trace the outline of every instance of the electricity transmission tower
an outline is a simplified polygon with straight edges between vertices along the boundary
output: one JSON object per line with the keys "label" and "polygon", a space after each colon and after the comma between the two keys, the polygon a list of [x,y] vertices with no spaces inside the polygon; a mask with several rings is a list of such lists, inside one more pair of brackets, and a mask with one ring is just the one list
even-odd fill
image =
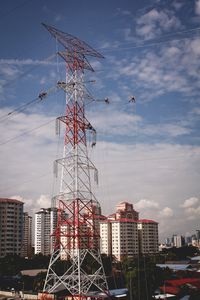
{"label": "electricity transmission tower", "polygon": [[[85,70],[94,71],[86,56],[91,56],[102,59],[102,55],[97,52],[84,42],[77,38],[69,34],[63,32],[51,26],[44,24],[43,25],[56,39],[64,47],[64,51],[59,51],[58,55],[63,58],[66,63],[66,81],[58,81],[57,86],[66,92],[66,103],[64,115],[57,118],[57,132],[60,132],[60,124],[63,124],[65,128],[63,157],[55,161],[54,170],[57,174],[57,169],[60,165],[61,173],[60,193],[54,197],[54,202],[58,210],[58,222],[53,236],[54,244],[43,291],[50,294],[54,294],[63,291],[68,295],[81,299],[86,298],[92,295],[97,295],[102,292],[108,294],[108,287],[100,254],[99,243],[99,230],[98,219],[100,216],[100,204],[96,199],[91,189],[92,183],[91,172],[94,172],[94,177],[97,181],[97,170],[88,157],[87,142],[87,132],[92,133],[93,137],[92,145],[95,145],[95,136],[96,132],[92,125],[85,117],[85,102],[94,100],[85,86],[84,77]],[[59,267],[60,260],[66,260],[66,267],[63,271]]]}

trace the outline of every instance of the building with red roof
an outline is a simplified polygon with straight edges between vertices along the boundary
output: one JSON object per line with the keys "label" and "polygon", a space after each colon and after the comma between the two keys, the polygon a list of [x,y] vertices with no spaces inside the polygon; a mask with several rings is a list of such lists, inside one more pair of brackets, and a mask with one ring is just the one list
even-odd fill
{"label": "building with red roof", "polygon": [[125,257],[133,257],[139,253],[148,254],[154,254],[158,252],[158,223],[152,220],[146,219],[139,219],[139,213],[133,209],[133,205],[127,202],[120,202],[116,207],[116,213],[111,214],[105,219],[100,222],[101,249],[101,252],[109,255],[113,255],[118,259],[116,260],[121,260]]}

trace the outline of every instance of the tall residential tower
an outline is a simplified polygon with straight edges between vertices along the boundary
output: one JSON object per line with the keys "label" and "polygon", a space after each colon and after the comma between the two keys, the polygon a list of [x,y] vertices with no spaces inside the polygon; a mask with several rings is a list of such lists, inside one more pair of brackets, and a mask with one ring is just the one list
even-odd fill
{"label": "tall residential tower", "polygon": [[23,238],[23,205],[24,203],[16,199],[0,198],[0,257],[3,257],[9,254],[15,254],[20,255],[21,253],[22,244]]}
{"label": "tall residential tower", "polygon": [[53,247],[53,237],[52,235],[55,229],[57,224],[58,210],[55,208],[50,208],[44,209],[46,208],[42,208],[36,213],[35,214],[35,254],[37,254],[41,253],[44,255],[50,255],[52,251]]}

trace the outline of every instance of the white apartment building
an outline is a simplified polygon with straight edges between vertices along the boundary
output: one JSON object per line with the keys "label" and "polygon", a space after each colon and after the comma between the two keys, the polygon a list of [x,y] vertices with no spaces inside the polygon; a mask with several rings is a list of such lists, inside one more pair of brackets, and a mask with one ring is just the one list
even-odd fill
{"label": "white apartment building", "polygon": [[129,219],[120,219],[118,220],[109,220],[101,221],[100,224],[101,247],[101,253],[104,253],[108,255],[114,255],[118,261],[125,257],[132,257],[138,253],[138,238],[137,221]]}
{"label": "white apartment building", "polygon": [[69,256],[77,255],[78,242],[80,248],[84,249],[90,247],[99,248],[100,244],[100,220],[107,219],[99,213],[102,211],[97,207],[93,207],[90,211],[86,210],[82,215],[82,216],[79,220],[79,225],[78,234],[79,238],[75,239],[74,236],[74,227],[72,219],[67,217],[63,218],[63,222],[60,228],[61,255],[61,260],[67,260]]}
{"label": "white apartment building", "polygon": [[159,249],[158,244],[158,223],[152,220],[144,219],[140,220],[138,220],[138,233],[139,247],[140,253],[145,254],[153,254],[158,253]]}
{"label": "white apartment building", "polygon": [[180,235],[173,235],[172,239],[173,241],[173,246],[178,248],[183,246],[184,244],[184,238]]}
{"label": "white apartment building", "polygon": [[101,239],[100,244],[101,253],[104,253],[108,255],[114,255],[117,260],[121,260],[125,257],[132,257],[140,253],[147,254],[154,254],[158,252],[158,223],[152,220],[142,219],[144,220],[138,220],[139,214],[133,209],[133,205],[126,202],[122,202],[117,205],[117,211],[104,220],[100,220],[100,235]]}
{"label": "white apartment building", "polygon": [[35,254],[37,254],[41,253],[44,255],[48,255],[52,252],[54,239],[52,235],[53,234],[57,224],[57,218],[58,214],[56,208],[46,208],[48,209],[41,208],[39,212],[35,213]]}

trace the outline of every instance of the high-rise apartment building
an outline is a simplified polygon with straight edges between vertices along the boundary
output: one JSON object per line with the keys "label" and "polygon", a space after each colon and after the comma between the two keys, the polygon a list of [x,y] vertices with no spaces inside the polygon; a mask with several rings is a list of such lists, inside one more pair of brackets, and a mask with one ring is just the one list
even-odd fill
{"label": "high-rise apartment building", "polygon": [[108,220],[101,221],[100,224],[101,247],[101,252],[110,255],[114,255],[118,261],[126,257],[131,257],[137,254],[139,249],[138,246],[138,238],[137,221],[130,219],[124,219],[112,220],[106,219]]}
{"label": "high-rise apartment building", "polygon": [[[96,235],[93,240],[95,247],[99,248],[100,244],[100,238],[98,232],[99,234],[100,226],[100,221],[106,219],[106,217],[102,216],[101,213],[101,208],[96,206],[92,203],[91,207],[87,206],[87,208],[79,217],[79,224],[81,231],[82,237],[79,246],[81,248],[85,247],[85,246],[88,242],[88,233],[89,231],[92,236],[95,232]],[[68,215],[65,214],[65,212],[60,212],[60,215],[63,220],[62,224],[60,228],[60,237],[61,245],[60,243],[61,251],[61,260],[66,260],[69,256],[73,257],[77,252],[76,247],[76,241],[73,237],[72,239],[73,233],[73,227],[68,224],[75,222],[73,218],[70,219]],[[94,220],[90,223],[89,221],[87,224],[83,221],[87,219],[89,220],[90,218]]]}
{"label": "high-rise apartment building", "polygon": [[139,249],[140,253],[145,254],[154,254],[158,252],[158,223],[152,220],[144,219],[140,220],[138,220],[138,225]]}
{"label": "high-rise apartment building", "polygon": [[46,208],[48,209],[41,208],[39,212],[35,213],[35,254],[37,254],[41,253],[44,255],[48,255],[52,252],[53,246],[53,238],[52,234],[53,234],[56,227],[58,215],[58,211],[57,208]]}
{"label": "high-rise apartment building", "polygon": [[127,219],[138,220],[139,216],[139,214],[138,212],[134,210],[133,205],[127,202],[121,202],[116,206],[116,210],[115,217],[117,219]]}
{"label": "high-rise apartment building", "polygon": [[21,255],[22,257],[26,257],[31,258],[33,254],[32,247],[33,247],[32,242],[32,217],[28,215],[28,212],[24,212],[23,215],[23,240],[22,244]]}
{"label": "high-rise apartment building", "polygon": [[115,213],[100,221],[101,250],[101,252],[109,255],[113,255],[118,259],[116,260],[121,260],[125,257],[132,257],[139,254],[139,252],[145,254],[154,254],[158,252],[158,223],[152,220],[139,220],[139,213],[135,211],[132,204],[125,202],[120,202],[116,207],[116,213]]}
{"label": "high-rise apartment building", "polygon": [[0,198],[0,257],[3,257],[8,254],[15,254],[20,255],[21,253],[22,244],[23,238],[23,205],[24,203],[18,200],[5,198]]}

